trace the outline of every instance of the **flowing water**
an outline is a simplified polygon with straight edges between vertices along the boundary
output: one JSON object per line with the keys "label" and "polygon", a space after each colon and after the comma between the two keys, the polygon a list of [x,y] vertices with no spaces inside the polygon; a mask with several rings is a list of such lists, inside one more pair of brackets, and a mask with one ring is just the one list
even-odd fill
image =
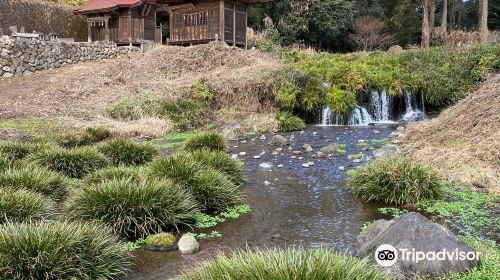
{"label": "flowing water", "polygon": [[[247,179],[246,186],[243,190],[246,196],[245,202],[251,206],[252,211],[234,220],[229,220],[206,231],[218,230],[223,237],[200,242],[201,251],[194,255],[181,255],[177,252],[160,253],[147,251],[143,249],[137,252],[137,265],[126,279],[165,279],[178,274],[180,269],[194,265],[200,261],[212,258],[217,252],[226,252],[239,248],[301,246],[312,248],[323,246],[332,247],[338,250],[352,252],[356,249],[356,240],[364,222],[385,218],[376,211],[381,205],[362,202],[353,196],[345,185],[346,171],[364,164],[354,163],[348,159],[348,155],[362,153],[366,156],[371,156],[373,151],[363,151],[357,144],[360,139],[366,140],[386,138],[394,129],[390,124],[372,127],[342,127],[338,126],[322,127],[316,126],[307,128],[304,133],[296,133],[282,134],[292,140],[293,150],[302,150],[304,159],[292,159],[293,152],[286,145],[278,155],[273,155],[274,147],[267,144],[272,135],[267,133],[267,140],[248,139],[246,143],[231,142],[232,153],[247,152],[248,156],[240,156],[245,165],[244,172]],[[315,159],[310,156],[331,143],[346,144],[347,154],[329,159]],[[311,144],[316,152],[308,154],[302,149],[303,144]],[[270,169],[263,169],[258,165],[266,161],[274,166]],[[313,161],[316,165],[305,169],[302,164]],[[261,155],[261,159],[253,159],[257,155]],[[283,168],[278,168],[278,164],[283,164]],[[341,171],[338,167],[344,167],[345,171]],[[381,144],[370,144],[374,147]]]}
{"label": "flowing water", "polygon": [[367,104],[359,104],[354,107],[347,117],[333,113],[328,106],[323,106],[319,113],[318,124],[323,126],[338,125],[343,125],[360,126],[372,124],[387,124],[401,122],[413,122],[425,119],[425,115],[423,111],[418,109],[416,98],[406,91],[404,93],[402,97],[391,97],[386,90],[371,90]]}

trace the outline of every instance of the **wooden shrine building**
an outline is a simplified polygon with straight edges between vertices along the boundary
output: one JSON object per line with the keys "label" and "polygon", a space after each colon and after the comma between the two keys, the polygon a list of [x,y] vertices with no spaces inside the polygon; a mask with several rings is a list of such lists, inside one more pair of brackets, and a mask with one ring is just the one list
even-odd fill
{"label": "wooden shrine building", "polygon": [[224,41],[230,45],[242,47],[246,47],[247,7],[252,4],[269,2],[273,0],[196,0],[192,1],[186,0],[90,0],[88,4],[82,6],[74,13],[86,16],[88,23],[88,41],[112,41],[120,45],[140,45],[147,42],[164,43],[172,45],[189,45],[218,40]]}

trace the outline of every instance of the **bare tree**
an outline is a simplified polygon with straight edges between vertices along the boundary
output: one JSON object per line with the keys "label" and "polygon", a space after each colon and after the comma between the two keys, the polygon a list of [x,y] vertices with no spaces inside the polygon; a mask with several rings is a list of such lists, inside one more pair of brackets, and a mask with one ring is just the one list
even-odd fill
{"label": "bare tree", "polygon": [[481,43],[486,43],[488,40],[489,35],[488,26],[488,0],[479,0],[479,22],[478,24],[479,26]]}
{"label": "bare tree", "polygon": [[430,29],[431,35],[435,27],[435,23],[436,9],[436,5],[435,0],[431,0],[433,1],[430,1],[430,8],[429,6],[430,12],[430,21],[429,26],[430,24]]}
{"label": "bare tree", "polygon": [[441,28],[444,33],[448,32],[447,31],[448,13],[448,1],[446,0],[442,0],[442,11],[441,24]]}
{"label": "bare tree", "polygon": [[431,5],[431,1],[434,1],[432,0],[424,0],[423,5],[423,10],[422,31],[422,48],[429,48],[430,46],[430,36],[429,17],[429,13]]}
{"label": "bare tree", "polygon": [[354,32],[349,35],[349,37],[357,46],[359,50],[369,51],[377,48],[381,48],[386,47],[393,42],[394,36],[390,35],[386,33],[386,23],[380,19],[370,16],[366,16],[358,19],[354,22],[353,26]]}

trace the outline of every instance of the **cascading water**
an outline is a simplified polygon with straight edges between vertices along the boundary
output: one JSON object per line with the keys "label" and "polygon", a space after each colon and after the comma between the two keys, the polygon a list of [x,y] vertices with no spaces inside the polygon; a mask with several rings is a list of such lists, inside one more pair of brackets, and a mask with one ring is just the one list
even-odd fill
{"label": "cascading water", "polygon": [[421,120],[425,119],[425,114],[421,111],[415,108],[415,110],[412,103],[413,101],[411,94],[405,90],[404,94],[405,106],[405,113],[401,119],[402,120],[408,122],[412,122]]}
{"label": "cascading water", "polygon": [[328,106],[324,106],[320,112],[321,114],[319,117],[320,125],[326,126],[331,125],[368,125],[372,123],[394,123],[401,116],[400,121],[411,122],[425,119],[425,114],[417,108],[414,98],[409,92],[404,91],[404,98],[390,97],[386,90],[379,91],[377,90],[371,90],[370,93],[368,106],[366,108],[357,104],[346,119],[346,116],[334,114]]}
{"label": "cascading water", "polygon": [[381,91],[371,90],[370,106],[373,113],[373,121],[378,122],[385,122],[390,121],[390,98],[385,90]]}

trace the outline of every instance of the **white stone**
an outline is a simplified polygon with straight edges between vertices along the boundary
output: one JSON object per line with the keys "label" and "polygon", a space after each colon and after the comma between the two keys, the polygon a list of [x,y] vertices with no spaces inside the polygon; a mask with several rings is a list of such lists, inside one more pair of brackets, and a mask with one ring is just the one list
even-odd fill
{"label": "white stone", "polygon": [[196,239],[192,236],[188,235],[183,235],[180,239],[178,243],[178,247],[181,254],[191,254],[195,253],[199,251],[199,244]]}

